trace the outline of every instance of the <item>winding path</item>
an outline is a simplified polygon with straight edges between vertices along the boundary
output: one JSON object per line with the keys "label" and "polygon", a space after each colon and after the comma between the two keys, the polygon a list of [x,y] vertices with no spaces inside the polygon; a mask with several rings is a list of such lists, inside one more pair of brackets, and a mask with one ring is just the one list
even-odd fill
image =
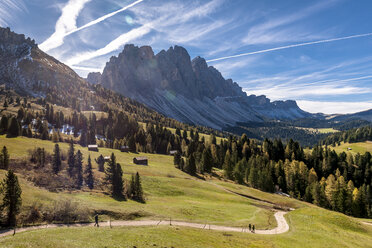
{"label": "winding path", "polygon": [[[238,232],[250,232],[248,228],[240,227],[234,227],[214,225],[193,223],[189,222],[176,221],[164,220],[159,221],[151,220],[141,220],[137,221],[112,221],[111,224],[112,227],[126,226],[130,227],[141,226],[152,226],[167,225],[187,227],[202,229],[219,231]],[[284,217],[284,215],[287,213],[283,211],[277,211],[274,216],[278,224],[277,228],[266,230],[256,230],[255,233],[258,234],[280,234],[288,231],[289,227]],[[16,233],[34,230],[55,228],[68,227],[93,227],[95,223],[86,223],[82,224],[51,224],[20,228],[16,229]],[[3,237],[13,235],[14,230],[5,230],[2,232],[0,232],[0,237]],[[110,227],[110,222],[100,222],[100,227]]]}

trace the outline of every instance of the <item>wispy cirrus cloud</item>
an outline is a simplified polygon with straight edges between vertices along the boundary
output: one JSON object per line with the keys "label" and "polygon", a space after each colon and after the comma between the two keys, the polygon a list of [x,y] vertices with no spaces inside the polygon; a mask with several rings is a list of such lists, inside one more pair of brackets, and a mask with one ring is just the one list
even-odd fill
{"label": "wispy cirrus cloud", "polygon": [[23,1],[24,0],[1,0],[0,3],[0,26],[9,26],[10,24],[13,20],[16,15],[14,14],[17,13],[27,12],[27,9]]}
{"label": "wispy cirrus cloud", "polygon": [[207,24],[196,25],[188,22],[196,19],[205,18],[217,8],[224,1],[220,0],[212,0],[198,7],[179,1],[170,2],[165,4],[157,4],[134,8],[131,10],[135,16],[135,23],[140,26],[136,27],[114,39],[102,48],[95,50],[79,53],[65,60],[68,65],[78,65],[82,62],[106,55],[121,48],[127,43],[139,40],[151,32],[154,35],[145,43],[152,45],[166,41],[172,44],[178,44],[191,43],[197,39],[201,40],[213,31],[226,25],[229,21],[225,20],[220,20],[215,22],[212,20]]}
{"label": "wispy cirrus cloud", "polygon": [[337,0],[331,1],[321,1],[315,4],[303,9],[301,9],[292,14],[276,17],[270,18],[262,23],[255,25],[249,29],[248,33],[243,37],[242,42],[247,45],[270,44],[296,41],[314,39],[315,37],[319,38],[320,35],[315,36],[315,35],[293,24],[301,20],[309,17],[318,12],[326,9],[333,5]]}
{"label": "wispy cirrus cloud", "polygon": [[40,45],[40,48],[45,51],[49,51],[62,45],[64,42],[65,37],[82,30],[97,24],[126,10],[144,1],[145,0],[138,0],[116,11],[114,11],[96,19],[80,27],[76,27],[76,20],[79,14],[86,4],[92,0],[70,0],[62,10],[62,14],[58,21],[56,25],[55,32],[45,41]]}
{"label": "wispy cirrus cloud", "polygon": [[40,49],[46,52],[62,45],[64,41],[66,34],[76,29],[77,30],[76,21],[81,11],[84,7],[86,3],[90,2],[92,0],[69,0],[67,4],[61,9],[62,13],[57,22],[55,26],[55,31],[49,38],[39,45]]}
{"label": "wispy cirrus cloud", "polygon": [[75,56],[67,60],[66,63],[71,66],[75,66],[84,61],[88,60],[104,55],[108,54],[122,47],[122,45],[127,43],[137,38],[139,38],[148,33],[152,30],[150,25],[145,25],[138,28],[133,29],[130,31],[126,33],[121,35],[117,38],[112,41],[104,47],[94,51],[90,51],[76,54]]}
{"label": "wispy cirrus cloud", "polygon": [[245,53],[243,53],[235,55],[220,57],[221,58],[210,59],[206,62],[211,62],[229,59],[234,58],[244,57],[244,56],[260,54],[275,51],[281,50],[298,47],[313,45],[317,44],[326,43],[344,40],[359,38],[364,37],[372,36],[372,33],[363,33],[365,34],[360,34],[348,36],[329,39],[315,41],[302,43],[283,46],[272,48]]}

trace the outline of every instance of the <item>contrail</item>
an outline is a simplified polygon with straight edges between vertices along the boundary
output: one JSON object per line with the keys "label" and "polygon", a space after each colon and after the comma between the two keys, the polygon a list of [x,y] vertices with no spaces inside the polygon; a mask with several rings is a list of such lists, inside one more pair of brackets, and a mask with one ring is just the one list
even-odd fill
{"label": "contrail", "polygon": [[251,55],[259,54],[268,52],[286,49],[291,48],[304,46],[316,44],[325,43],[349,39],[364,37],[368,36],[372,36],[372,33],[365,33],[367,34],[362,34],[349,36],[337,38],[322,40],[297,44],[290,45],[273,48],[262,50],[246,53],[239,54],[235,55],[222,57],[214,59],[208,60],[207,61],[207,62],[211,62],[223,60],[240,57]]}
{"label": "contrail", "polygon": [[[83,29],[84,29],[99,23],[111,17],[132,7],[144,1],[145,0],[138,0],[118,10],[105,15],[86,24],[80,27],[76,28],[76,19],[82,9],[86,3],[91,0],[86,0],[74,1],[70,0],[68,4],[63,8],[62,15],[57,22],[55,32],[46,40],[42,43],[39,47],[46,52],[60,46],[64,44],[64,38]],[[71,24],[71,20],[75,21],[74,22],[73,27],[68,27],[67,24]]]}
{"label": "contrail", "polygon": [[64,36],[67,36],[81,30],[96,24],[101,22],[113,16],[130,8],[144,1],[145,0],[138,0],[134,2],[133,3],[126,6],[118,10],[111,13],[105,15],[84,25],[71,31],[65,34],[67,35]]}

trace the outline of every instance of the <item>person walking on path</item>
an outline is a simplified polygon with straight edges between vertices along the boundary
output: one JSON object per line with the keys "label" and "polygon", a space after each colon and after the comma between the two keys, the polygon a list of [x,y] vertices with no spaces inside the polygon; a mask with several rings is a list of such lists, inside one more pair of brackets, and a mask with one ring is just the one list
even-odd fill
{"label": "person walking on path", "polygon": [[95,217],[95,225],[93,225],[99,227],[98,216],[98,214],[96,214]]}
{"label": "person walking on path", "polygon": [[248,229],[249,227],[249,231],[251,231],[251,224],[249,224]]}
{"label": "person walking on path", "polygon": [[252,232],[255,233],[255,225],[253,225],[252,228]]}

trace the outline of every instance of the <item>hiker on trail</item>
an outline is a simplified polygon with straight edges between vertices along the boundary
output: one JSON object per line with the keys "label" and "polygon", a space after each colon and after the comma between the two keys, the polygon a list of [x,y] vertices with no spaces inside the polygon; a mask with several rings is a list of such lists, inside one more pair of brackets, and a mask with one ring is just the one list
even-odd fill
{"label": "hiker on trail", "polygon": [[249,224],[248,229],[249,227],[249,231],[251,231],[251,224]]}
{"label": "hiker on trail", "polygon": [[98,216],[98,214],[96,214],[95,217],[95,225],[93,225],[99,227]]}
{"label": "hiker on trail", "polygon": [[255,225],[253,225],[252,228],[252,232],[255,233]]}

